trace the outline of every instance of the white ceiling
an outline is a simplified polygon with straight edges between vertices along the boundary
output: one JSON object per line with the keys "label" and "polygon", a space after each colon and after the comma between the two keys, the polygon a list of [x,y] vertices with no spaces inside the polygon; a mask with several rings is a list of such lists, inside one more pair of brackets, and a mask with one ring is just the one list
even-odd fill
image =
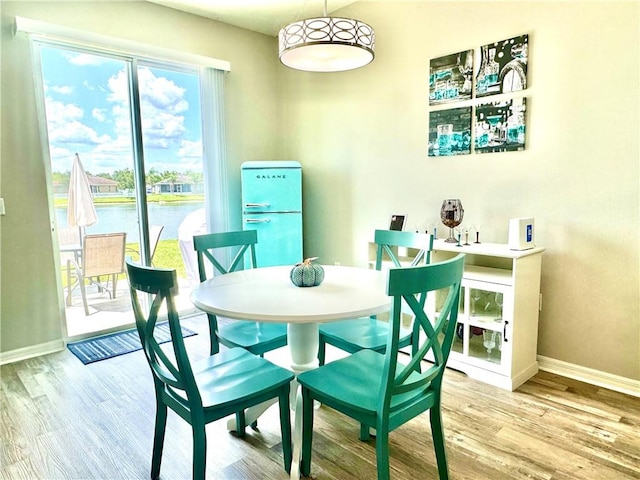
{"label": "white ceiling", "polygon": [[[214,19],[222,22],[269,35],[276,36],[281,28],[287,24],[301,19],[323,15],[325,2],[321,0],[149,0],[147,1],[197,15]],[[327,13],[330,14],[334,11],[356,2],[358,0],[327,0]]]}

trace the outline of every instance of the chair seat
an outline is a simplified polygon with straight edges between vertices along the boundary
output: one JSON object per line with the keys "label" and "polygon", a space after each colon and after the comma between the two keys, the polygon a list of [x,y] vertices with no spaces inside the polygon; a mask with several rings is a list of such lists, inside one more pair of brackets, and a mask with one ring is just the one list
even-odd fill
{"label": "chair seat", "polygon": [[[388,323],[366,317],[356,319],[320,324],[320,331],[321,340],[350,353],[354,353],[360,350],[365,349],[373,350],[382,353],[386,347],[389,328]],[[411,331],[407,329],[401,328],[399,345],[401,348],[410,345],[411,341]]]}
{"label": "chair seat", "polygon": [[[358,412],[363,415],[375,416],[379,403],[382,380],[380,372],[384,371],[385,355],[371,350],[361,350],[347,357],[329,363],[316,369],[307,371],[298,375],[297,380],[301,385],[314,392],[312,396],[321,402],[339,410],[345,408],[352,412]],[[424,400],[424,391],[414,391],[408,394],[394,396],[390,408],[391,413],[399,406],[405,406],[414,399]],[[407,382],[409,382],[419,374],[409,375]]]}
{"label": "chair seat", "polygon": [[229,408],[229,413],[235,413],[237,409],[237,402],[247,405],[247,398],[258,397],[263,394],[291,381],[294,377],[293,373],[247,351],[241,348],[232,348],[193,363],[192,367],[205,409],[212,408],[218,410],[226,404]]}
{"label": "chair seat", "polygon": [[221,343],[228,347],[241,347],[250,351],[255,354],[261,354],[267,351],[286,346],[287,344],[287,324],[244,321],[235,321],[218,317],[218,337]]}

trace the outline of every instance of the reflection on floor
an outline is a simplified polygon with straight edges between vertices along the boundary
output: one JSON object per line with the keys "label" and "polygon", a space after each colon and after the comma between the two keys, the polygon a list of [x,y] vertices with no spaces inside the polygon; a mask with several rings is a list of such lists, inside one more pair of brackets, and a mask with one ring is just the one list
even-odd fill
{"label": "reflection on floor", "polygon": [[[85,315],[82,300],[78,290],[74,291],[72,306],[66,308],[67,336],[70,341],[106,333],[126,328],[131,328],[135,327],[127,280],[121,278],[117,284],[116,298],[112,299],[106,291],[99,292],[96,288],[87,286],[87,301],[89,309],[89,316]],[[190,301],[191,286],[186,281],[180,283],[180,291],[176,299],[177,306],[182,315],[187,315],[199,312]]]}

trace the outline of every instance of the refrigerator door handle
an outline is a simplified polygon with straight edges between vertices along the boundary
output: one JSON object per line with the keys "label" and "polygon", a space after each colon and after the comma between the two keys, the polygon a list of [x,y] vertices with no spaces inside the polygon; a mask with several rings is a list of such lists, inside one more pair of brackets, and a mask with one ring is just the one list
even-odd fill
{"label": "refrigerator door handle", "polygon": [[269,223],[271,220],[268,218],[261,219],[251,218],[247,218],[246,220],[245,218],[245,223]]}
{"label": "refrigerator door handle", "polygon": [[268,203],[247,203],[246,205],[245,203],[245,208],[266,208],[270,207],[270,204]]}

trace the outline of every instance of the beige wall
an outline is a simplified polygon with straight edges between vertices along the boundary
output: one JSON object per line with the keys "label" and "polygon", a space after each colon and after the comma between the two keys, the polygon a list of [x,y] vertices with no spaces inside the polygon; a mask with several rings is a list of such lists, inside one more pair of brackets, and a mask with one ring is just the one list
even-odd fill
{"label": "beige wall", "polygon": [[[276,62],[276,40],[146,3],[62,3],[2,2],[2,113],[0,186],[9,214],[1,219],[2,284],[0,353],[57,340],[61,335],[50,238],[44,171],[40,151],[26,42],[10,36],[9,23],[14,14],[230,60],[232,71],[227,78],[227,133],[231,172],[231,204],[239,206],[239,164],[248,159],[297,159],[304,168],[305,255],[319,256],[324,263],[364,264],[372,229],[386,226],[390,212],[408,212],[410,225],[436,220],[442,199],[458,197],[464,202],[466,222],[483,224],[483,240],[505,242],[509,217],[535,216],[538,244],[544,247],[542,292],[544,299],[539,331],[539,355],[640,381],[639,186],[639,4],[635,2],[496,2],[361,2],[341,11],[369,22],[377,29],[376,61],[362,70],[337,74],[312,74],[287,70]],[[427,158],[426,149],[428,114],[428,59],[523,33],[530,34],[527,149],[523,152],[475,155],[452,158]],[[239,209],[235,207],[234,220],[239,227]]]}
{"label": "beige wall", "polygon": [[[369,66],[352,72],[319,75],[282,69],[284,116],[288,130],[285,156],[302,160],[305,174],[305,253],[328,263],[336,261],[364,264],[372,229],[386,227],[390,213],[408,213],[409,227],[437,219],[443,198],[461,198],[465,211],[465,223],[482,223],[483,240],[506,243],[509,218],[535,216],[537,245],[548,248],[543,257],[543,309],[540,316],[538,353],[543,356],[640,381],[639,272],[639,4],[635,2],[426,2],[361,2],[339,13],[368,22],[376,29],[376,60]],[[443,158],[427,158],[429,59],[526,33],[530,35],[527,141],[526,151]]]}

